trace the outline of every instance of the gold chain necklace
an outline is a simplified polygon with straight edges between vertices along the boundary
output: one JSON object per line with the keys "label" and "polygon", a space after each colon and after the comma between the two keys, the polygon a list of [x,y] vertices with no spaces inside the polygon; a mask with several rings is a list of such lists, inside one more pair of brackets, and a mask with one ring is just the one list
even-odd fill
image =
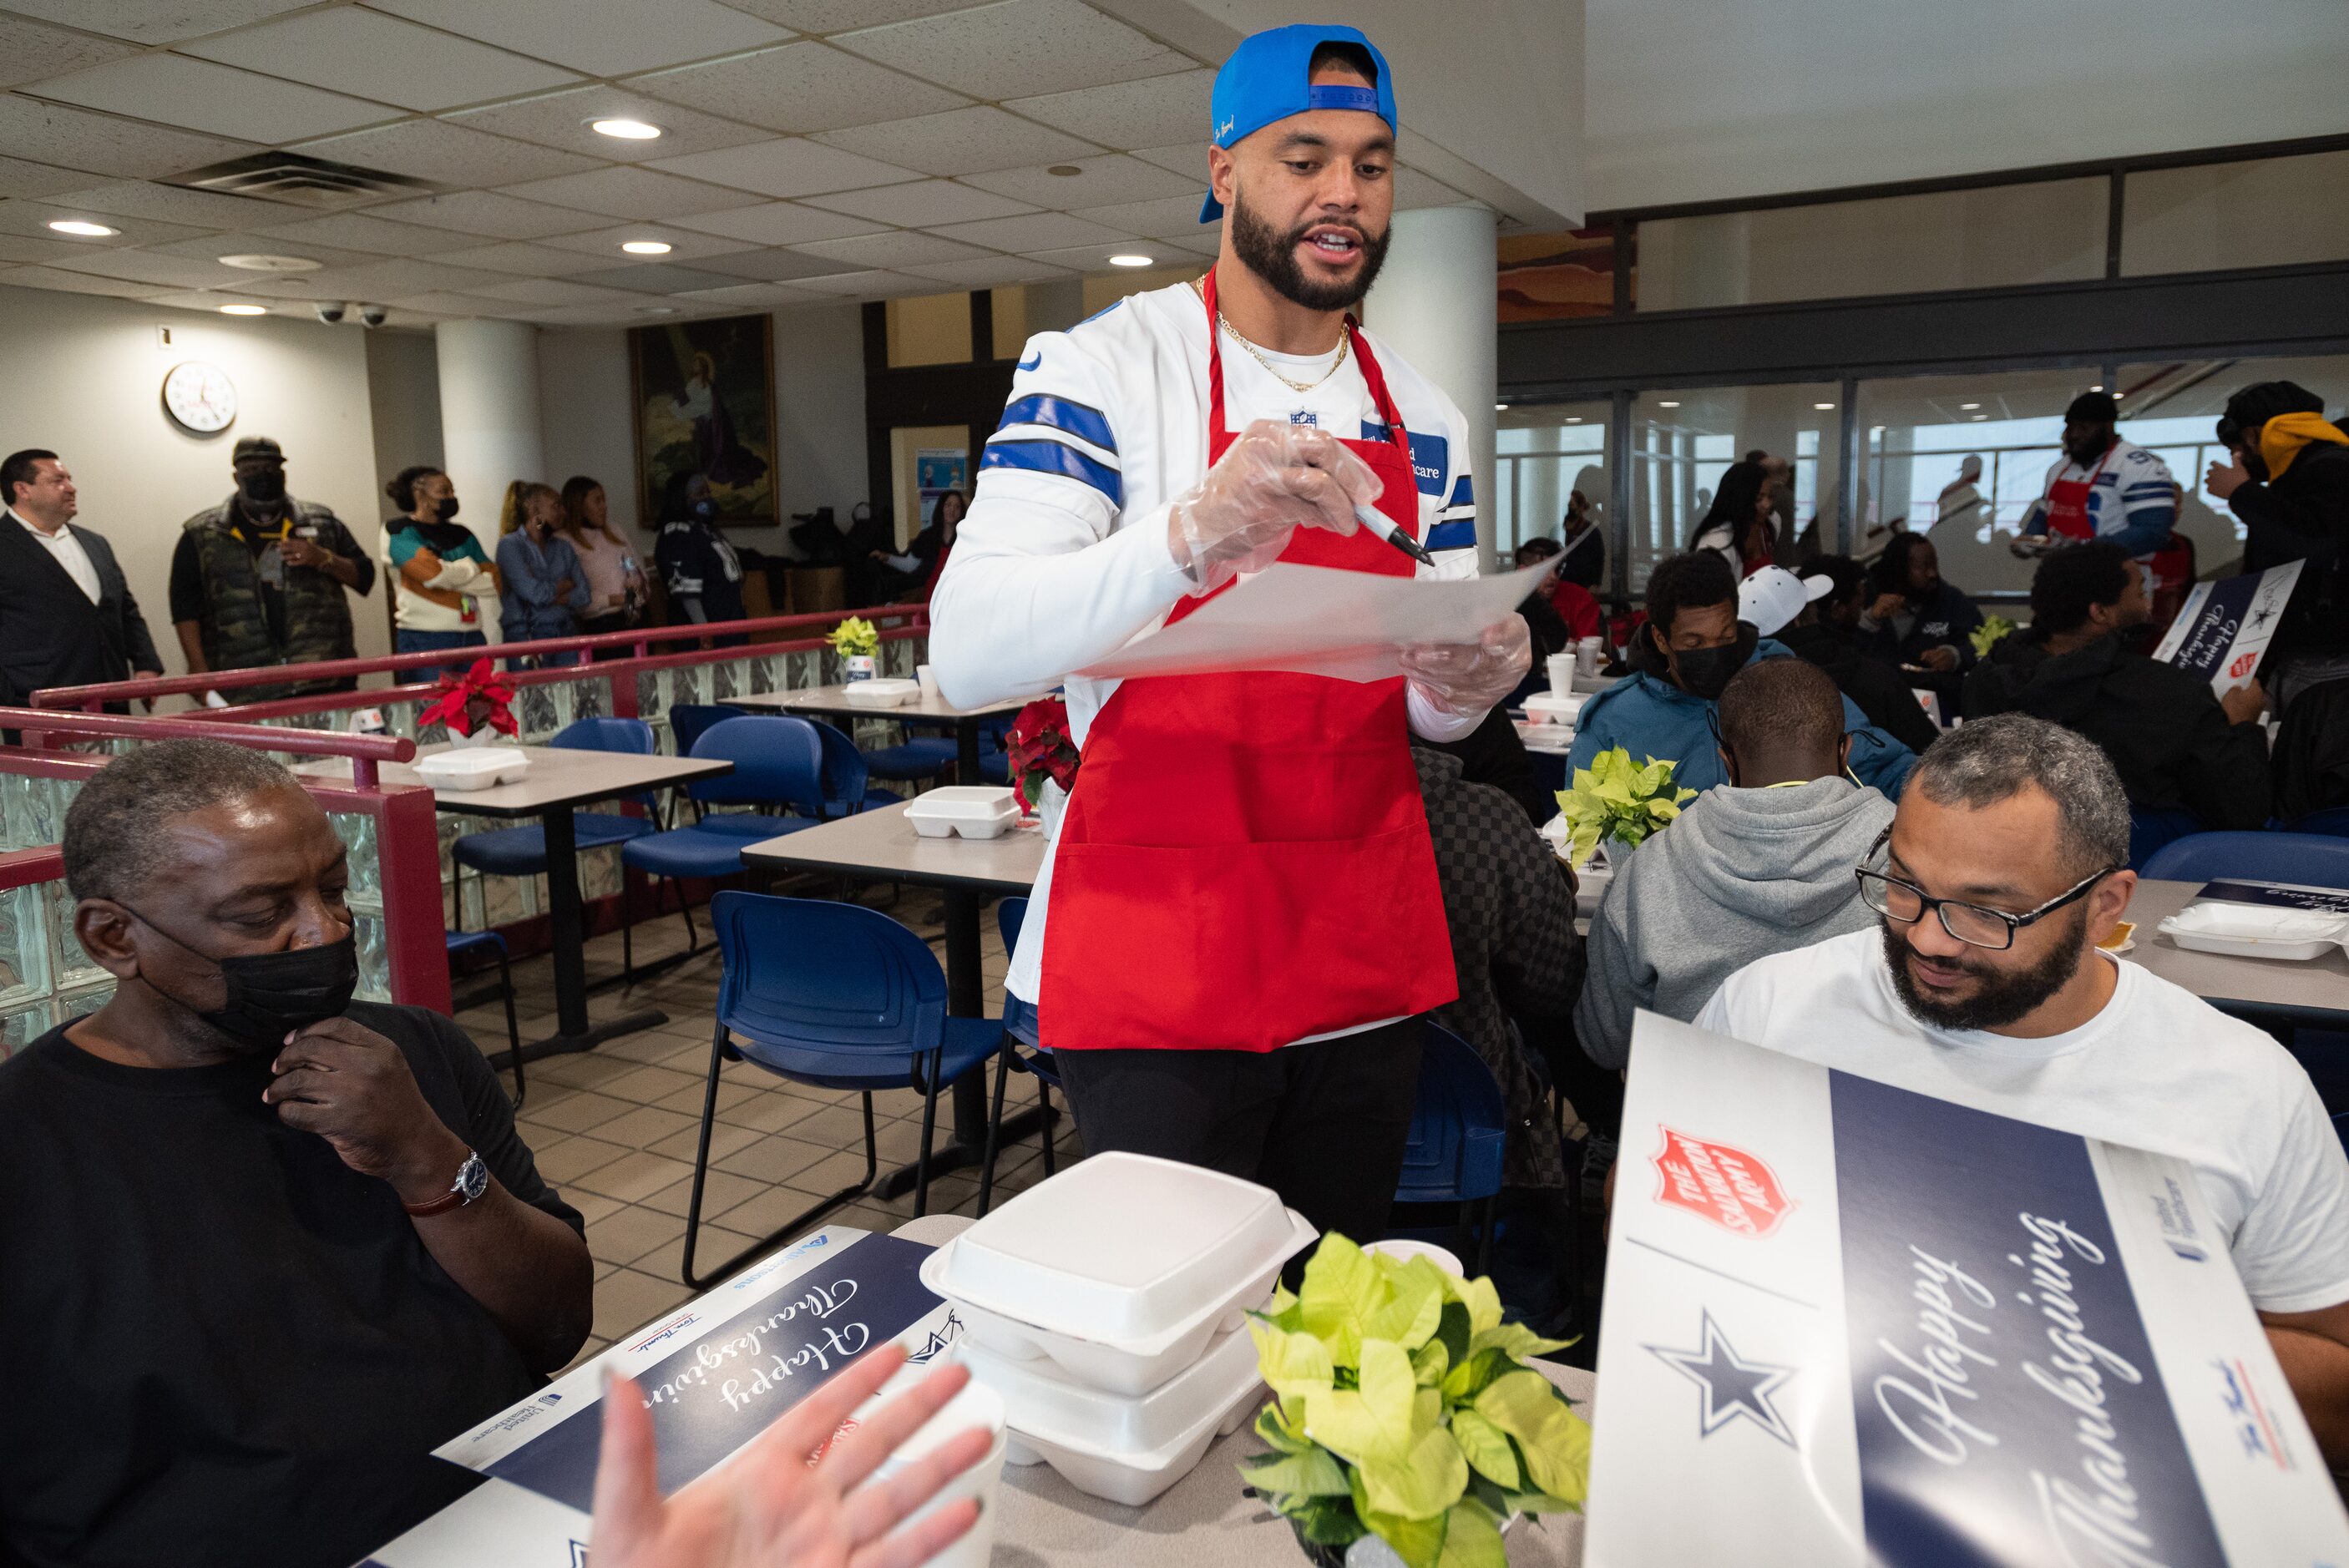
{"label": "gold chain necklace", "polygon": [[[1299,382],[1290,379],[1275,367],[1259,348],[1235,328],[1218,308],[1216,312],[1217,325],[1228,334],[1275,378],[1292,390],[1300,394],[1311,392],[1332,377],[1346,361],[1350,347],[1350,334],[1342,332],[1338,355],[1331,366],[1321,377],[1310,382]],[[1193,289],[1204,298],[1204,292],[1195,281]]]}

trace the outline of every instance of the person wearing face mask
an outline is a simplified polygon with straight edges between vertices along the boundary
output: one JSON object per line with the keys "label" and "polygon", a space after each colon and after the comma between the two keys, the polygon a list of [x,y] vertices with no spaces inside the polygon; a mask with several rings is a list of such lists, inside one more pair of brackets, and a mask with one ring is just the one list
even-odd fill
{"label": "person wearing face mask", "polygon": [[[1647,584],[1647,622],[1634,636],[1631,675],[1587,700],[1579,713],[1568,766],[1586,770],[1599,753],[1620,746],[1639,763],[1651,757],[1676,763],[1674,781],[1680,787],[1708,790],[1727,779],[1712,731],[1714,704],[1738,671],[1757,661],[1796,655],[1739,617],[1739,580],[1719,551],[1702,549],[1669,558],[1656,566]],[[1896,799],[1916,755],[1869,720],[1847,696],[1840,698],[1844,729],[1853,737],[1851,768],[1859,781]]]}
{"label": "person wearing face mask", "polygon": [[[571,636],[578,631],[578,615],[591,607],[592,594],[585,567],[561,531],[563,512],[560,493],[543,483],[516,480],[510,485],[502,512],[497,563],[502,588],[502,630],[504,641],[512,643]],[[575,654],[543,655],[537,661],[542,667],[574,663]]]}
{"label": "person wearing face mask", "polygon": [[593,1268],[579,1215],[544,1183],[481,1052],[449,1018],[422,1008],[353,1001],[359,978],[344,846],[326,815],[286,769],[262,753],[203,738],[144,745],[89,778],[68,811],[61,847],[76,937],[117,987],[101,1009],[45,1033],[0,1065],[0,1562],[342,1568],[453,1501],[476,1480],[430,1449],[537,1390],[578,1352],[592,1325]]}
{"label": "person wearing face mask", "polygon": [[[357,656],[347,591],[367,595],[375,583],[375,565],[331,509],[288,494],[283,449],[270,437],[240,438],[232,452],[235,490],[222,503],[187,520],[171,562],[170,611],[191,674],[352,658]],[[220,694],[232,702],[264,702],[309,693],[354,689],[356,678],[240,688]]]}
{"label": "person wearing face mask", "polygon": [[419,465],[402,469],[386,487],[386,493],[402,513],[386,521],[385,554],[394,593],[396,651],[405,654],[478,647],[487,643],[481,624],[481,601],[500,596],[500,573],[470,528],[456,521],[460,504],[447,474],[434,466]]}
{"label": "person wearing face mask", "polygon": [[[656,545],[656,567],[663,577],[669,601],[671,624],[701,624],[734,621],[743,618],[742,570],[739,556],[715,526],[719,511],[705,477],[695,475],[673,482],[664,500],[663,522]],[[740,636],[721,641],[740,642]]]}

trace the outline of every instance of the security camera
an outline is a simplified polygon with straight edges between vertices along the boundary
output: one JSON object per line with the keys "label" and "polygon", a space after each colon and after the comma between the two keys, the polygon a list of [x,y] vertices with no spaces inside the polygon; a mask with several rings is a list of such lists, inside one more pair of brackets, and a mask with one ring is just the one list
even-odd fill
{"label": "security camera", "polygon": [[322,302],[315,305],[315,312],[319,321],[329,325],[337,324],[344,319],[347,310],[346,304],[339,302]]}
{"label": "security camera", "polygon": [[365,325],[371,328],[383,325],[388,318],[388,310],[379,304],[365,304],[360,307],[360,318]]}

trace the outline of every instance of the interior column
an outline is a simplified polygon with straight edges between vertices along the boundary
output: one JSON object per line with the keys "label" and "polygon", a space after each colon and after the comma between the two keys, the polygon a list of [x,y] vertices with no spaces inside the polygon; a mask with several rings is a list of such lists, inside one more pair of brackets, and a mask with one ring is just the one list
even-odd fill
{"label": "interior column", "polygon": [[1364,320],[1381,340],[1449,395],[1465,414],[1471,433],[1469,460],[1478,503],[1478,547],[1481,570],[1494,571],[1495,413],[1497,388],[1496,214],[1481,206],[1456,206],[1397,212],[1392,219],[1391,247],[1378,282],[1365,303]]}
{"label": "interior column", "polygon": [[[540,384],[535,326],[528,323],[492,319],[444,320],[435,326],[444,464],[461,503],[460,520],[470,525],[489,554],[495,556],[500,510],[507,486],[515,479],[548,482],[540,416]],[[498,639],[494,613],[482,616],[492,641]]]}

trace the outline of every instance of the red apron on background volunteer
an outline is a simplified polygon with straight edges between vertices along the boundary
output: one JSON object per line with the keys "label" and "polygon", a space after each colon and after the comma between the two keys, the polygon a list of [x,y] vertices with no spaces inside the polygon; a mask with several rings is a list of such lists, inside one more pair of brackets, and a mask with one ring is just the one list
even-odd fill
{"label": "red apron on background volunteer", "polygon": [[2109,448],[2085,480],[2055,480],[2050,486],[2047,497],[2048,530],[2051,535],[2084,542],[2095,537],[2095,525],[2088,508],[2093,489],[2117,446]]}
{"label": "red apron on background volunteer", "polygon": [[[1046,1048],[1275,1049],[1299,1040],[1423,1012],[1455,998],[1457,985],[1431,840],[1410,750],[1402,677],[1363,683],[1281,672],[1125,679],[1092,721],[1056,850],[1039,1011]],[[1345,330],[1390,440],[1345,442],[1383,481],[1377,510],[1419,538],[1418,491],[1404,425],[1374,357],[1350,315]],[[1400,576],[1413,563],[1364,529],[1350,537],[1299,527],[1281,561]],[[1226,423],[1214,272],[1203,286],[1209,335],[1209,465],[1235,438]],[[1178,603],[1170,625],[1216,595]]]}
{"label": "red apron on background volunteer", "polygon": [[[2191,540],[2173,530],[2170,542],[2156,551],[2137,558],[2147,569],[2146,593],[2151,613],[2142,640],[2156,642],[2175,619],[2197,573]],[[2089,504],[2094,488],[2119,444],[2109,447],[2085,480],[2056,480],[2051,483],[2045,499],[2049,535],[2084,542],[2097,536]],[[2120,503],[2117,493],[2111,500],[2116,509]]]}

